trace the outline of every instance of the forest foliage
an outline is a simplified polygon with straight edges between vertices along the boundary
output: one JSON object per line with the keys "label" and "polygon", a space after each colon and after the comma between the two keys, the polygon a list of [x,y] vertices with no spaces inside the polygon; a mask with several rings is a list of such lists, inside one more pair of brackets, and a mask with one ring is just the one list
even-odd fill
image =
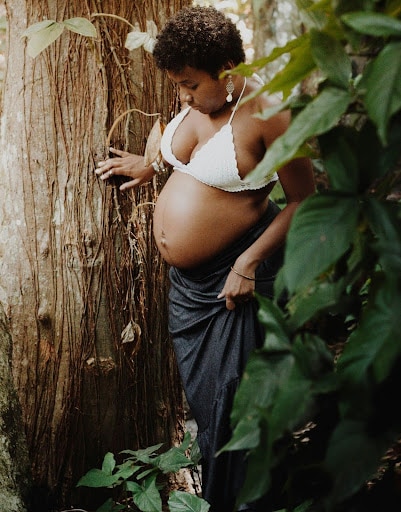
{"label": "forest foliage", "polygon": [[[397,0],[380,1],[368,0],[299,0],[298,4],[306,28],[305,33],[250,65],[240,65],[236,72],[249,76],[284,54],[290,55],[289,63],[258,92],[282,93],[284,100],[281,108],[290,108],[294,118],[287,132],[273,143],[249,180],[271,174],[293,158],[308,154],[326,174],[328,185],[320,188],[298,208],[286,242],[285,262],[276,284],[275,302],[260,298],[259,318],[266,330],[265,345],[251,356],[235,400],[231,417],[235,433],[223,450],[244,450],[248,451],[249,469],[240,501],[252,501],[269,492],[277,498],[277,508],[307,511],[359,511],[355,501],[377,475],[384,456],[397,440],[401,430],[401,413],[391,396],[401,385],[401,339],[399,331],[399,316],[401,309],[401,211],[399,198],[401,141],[401,3]],[[302,94],[300,84],[314,76],[318,85],[314,94]],[[285,309],[279,308],[277,299],[285,292],[288,298]],[[266,119],[277,111],[271,109],[261,114]]]}

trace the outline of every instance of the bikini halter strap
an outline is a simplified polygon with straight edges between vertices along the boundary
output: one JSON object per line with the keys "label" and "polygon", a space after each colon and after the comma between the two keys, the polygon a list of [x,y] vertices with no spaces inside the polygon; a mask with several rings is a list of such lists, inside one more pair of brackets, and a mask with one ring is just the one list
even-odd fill
{"label": "bikini halter strap", "polygon": [[238,99],[230,117],[228,124],[231,124],[233,118],[235,113],[236,112],[240,101],[241,101],[243,94],[245,90],[246,85],[247,81],[245,76],[244,78],[244,82],[243,87]]}

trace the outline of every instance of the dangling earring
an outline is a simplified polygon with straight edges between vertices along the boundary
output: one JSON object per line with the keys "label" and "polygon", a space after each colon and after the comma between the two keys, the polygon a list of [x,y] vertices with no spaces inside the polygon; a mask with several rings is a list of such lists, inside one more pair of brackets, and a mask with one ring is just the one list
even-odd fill
{"label": "dangling earring", "polygon": [[232,94],[234,91],[234,83],[233,83],[231,75],[229,75],[229,77],[228,81],[226,85],[226,89],[227,93],[226,100],[228,103],[232,102],[233,98]]}

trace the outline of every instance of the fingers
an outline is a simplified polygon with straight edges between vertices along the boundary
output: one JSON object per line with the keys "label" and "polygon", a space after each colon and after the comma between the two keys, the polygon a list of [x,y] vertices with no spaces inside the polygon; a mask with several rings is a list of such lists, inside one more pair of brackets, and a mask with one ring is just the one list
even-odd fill
{"label": "fingers", "polygon": [[124,183],[119,187],[120,191],[122,191],[127,190],[136,186],[140,184],[140,180],[139,179],[135,179]]}
{"label": "fingers", "polygon": [[229,310],[234,310],[236,306],[248,302],[254,298],[253,294],[240,295],[236,296],[229,294],[224,294],[224,292],[222,292],[216,297],[219,299],[225,298],[226,304],[226,308]]}
{"label": "fingers", "polygon": [[125,151],[116,149],[117,148],[110,147],[109,150],[110,153],[117,155],[117,157],[124,157],[130,155],[130,153]]}

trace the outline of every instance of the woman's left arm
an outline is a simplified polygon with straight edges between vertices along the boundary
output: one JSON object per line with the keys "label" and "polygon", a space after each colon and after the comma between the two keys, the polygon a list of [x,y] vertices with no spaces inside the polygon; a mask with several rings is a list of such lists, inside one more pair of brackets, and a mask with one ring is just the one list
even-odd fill
{"label": "woman's left arm", "polygon": [[[224,287],[218,297],[226,299],[226,308],[235,309],[235,302],[246,300],[253,296],[255,288],[255,282],[251,279],[247,279],[237,274],[254,278],[256,269],[260,263],[282,246],[285,242],[292,218],[299,204],[307,197],[315,191],[314,177],[311,161],[307,158],[296,158],[285,165],[278,172],[280,180],[286,199],[286,205],[262,234],[251,246],[238,257],[233,266],[238,273],[231,271],[228,276]],[[275,139],[285,130],[289,121],[287,116],[279,116],[275,125]],[[272,142],[270,133],[270,144]]]}

